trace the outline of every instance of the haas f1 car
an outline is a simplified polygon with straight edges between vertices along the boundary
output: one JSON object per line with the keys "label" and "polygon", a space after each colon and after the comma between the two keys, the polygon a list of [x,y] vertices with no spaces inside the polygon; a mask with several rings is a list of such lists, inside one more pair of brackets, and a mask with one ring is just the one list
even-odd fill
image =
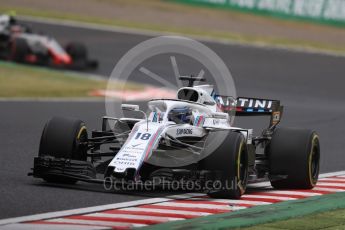
{"label": "haas f1 car", "polygon": [[[236,99],[224,96],[216,95],[212,85],[194,85],[194,81],[203,79],[184,76],[179,79],[189,81],[189,85],[178,90],[176,99],[155,99],[148,102],[149,115],[140,110],[138,105],[122,104],[123,110],[140,112],[144,115],[142,119],[126,117],[119,118],[111,117],[103,117],[102,129],[94,131],[89,138],[85,123],[80,120],[58,117],[52,118],[45,126],[41,138],[38,156],[34,160],[33,170],[29,175],[56,183],[73,183],[80,181],[102,183],[106,181],[119,184],[156,182],[166,186],[170,183],[181,184],[198,182],[199,188],[212,197],[238,199],[244,194],[248,183],[269,180],[274,188],[312,189],[318,181],[320,149],[318,136],[313,130],[278,127],[282,114],[283,108],[278,100],[272,100],[240,97]],[[233,127],[231,120],[234,114],[238,116],[250,116],[265,115],[270,116],[270,123],[260,136],[253,136],[253,130]]]}
{"label": "haas f1 car", "polygon": [[59,44],[54,38],[45,35],[33,33],[30,27],[22,24],[18,24],[12,16],[6,15],[0,15],[0,59],[13,61],[17,62],[62,68],[75,69],[79,70],[97,68],[98,64],[96,60],[89,60],[85,45],[78,42],[73,42],[68,44],[64,47]]}

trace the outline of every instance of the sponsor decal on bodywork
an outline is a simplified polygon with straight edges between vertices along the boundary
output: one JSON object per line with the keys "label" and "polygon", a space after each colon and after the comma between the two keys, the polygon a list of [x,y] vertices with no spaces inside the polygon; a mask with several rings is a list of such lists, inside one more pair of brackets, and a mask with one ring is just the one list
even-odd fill
{"label": "sponsor decal on bodywork", "polygon": [[177,129],[176,131],[176,135],[179,136],[180,135],[184,135],[193,134],[193,130],[191,129]]}
{"label": "sponsor decal on bodywork", "polygon": [[244,98],[238,98],[237,101],[237,106],[242,107],[255,108],[268,109],[272,108],[273,101],[271,100],[258,99]]}
{"label": "sponsor decal on bodywork", "polygon": [[152,150],[156,145],[160,135],[164,128],[164,126],[158,125],[150,125],[149,129],[146,128],[146,122],[141,122],[136,124],[126,142],[121,149],[114,158],[109,165],[115,167],[114,172],[124,172],[128,168],[133,168],[137,169],[140,167],[144,160],[148,158]]}

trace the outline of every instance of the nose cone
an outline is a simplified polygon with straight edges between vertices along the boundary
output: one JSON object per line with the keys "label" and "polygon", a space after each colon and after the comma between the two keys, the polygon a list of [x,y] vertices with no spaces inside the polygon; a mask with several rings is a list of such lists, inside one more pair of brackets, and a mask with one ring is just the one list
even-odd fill
{"label": "nose cone", "polygon": [[59,65],[71,65],[72,63],[72,59],[70,55],[66,54],[59,54],[53,53],[53,56],[54,64]]}
{"label": "nose cone", "polygon": [[61,55],[60,59],[61,57],[61,62],[66,65],[68,65],[72,64],[72,59],[70,55],[66,54],[62,55]]}

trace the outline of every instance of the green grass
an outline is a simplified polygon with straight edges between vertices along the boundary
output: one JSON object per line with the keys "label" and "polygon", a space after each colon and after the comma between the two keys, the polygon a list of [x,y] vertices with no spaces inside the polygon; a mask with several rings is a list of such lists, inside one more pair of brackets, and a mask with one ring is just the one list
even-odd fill
{"label": "green grass", "polygon": [[316,229],[331,230],[345,230],[345,209],[340,209],[338,210],[330,211],[317,214],[309,215],[298,218],[288,219],[289,220],[280,221],[259,225],[253,227],[247,228],[240,228],[246,230],[312,230]]}
{"label": "green grass", "polygon": [[[135,21],[128,21],[97,17],[90,17],[89,15],[73,14],[48,10],[41,11],[41,10],[32,9],[17,7],[11,7],[11,8],[0,6],[0,11],[5,12],[14,11],[19,15],[24,15],[45,18],[50,18],[62,20],[69,20],[97,24],[115,26],[135,29],[139,29],[158,32],[188,36],[202,38],[208,38],[250,44],[276,46],[282,46],[300,49],[307,49],[317,51],[325,51],[340,54],[345,54],[345,46],[338,46],[327,43],[321,43],[295,39],[288,39],[266,36],[245,35],[226,31],[209,30],[204,30],[187,27],[176,27],[167,25],[151,24]],[[164,3],[157,1],[148,2],[166,11],[179,9],[181,8],[185,11],[193,13],[194,7],[188,6],[176,6],[170,3]],[[250,15],[246,15],[235,12],[231,12],[237,17],[253,17]],[[299,26],[304,25],[294,22],[295,26]],[[213,13],[217,13],[217,9],[213,9]],[[292,22],[283,22],[292,24]]]}
{"label": "green grass", "polygon": [[[84,75],[65,71],[53,70],[38,67],[0,62],[0,97],[12,98],[19,97],[39,98],[54,97],[89,97],[89,91],[100,89],[105,89],[107,85],[107,80],[88,78]],[[141,86],[135,85],[130,83],[123,85],[123,83],[113,82],[110,88],[117,89],[121,87],[126,87],[126,89],[131,89],[136,90],[141,89]]]}

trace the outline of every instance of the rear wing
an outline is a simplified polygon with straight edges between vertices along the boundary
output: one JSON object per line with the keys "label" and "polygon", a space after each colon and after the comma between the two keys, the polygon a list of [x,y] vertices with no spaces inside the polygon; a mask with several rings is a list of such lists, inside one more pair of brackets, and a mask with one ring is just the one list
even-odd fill
{"label": "rear wing", "polygon": [[280,121],[282,116],[283,110],[283,106],[281,105],[279,100],[264,99],[256,98],[239,97],[235,99],[231,97],[216,95],[216,99],[218,107],[224,112],[234,113],[238,116],[260,116],[265,115],[271,117],[270,124],[272,126],[277,125]]}

